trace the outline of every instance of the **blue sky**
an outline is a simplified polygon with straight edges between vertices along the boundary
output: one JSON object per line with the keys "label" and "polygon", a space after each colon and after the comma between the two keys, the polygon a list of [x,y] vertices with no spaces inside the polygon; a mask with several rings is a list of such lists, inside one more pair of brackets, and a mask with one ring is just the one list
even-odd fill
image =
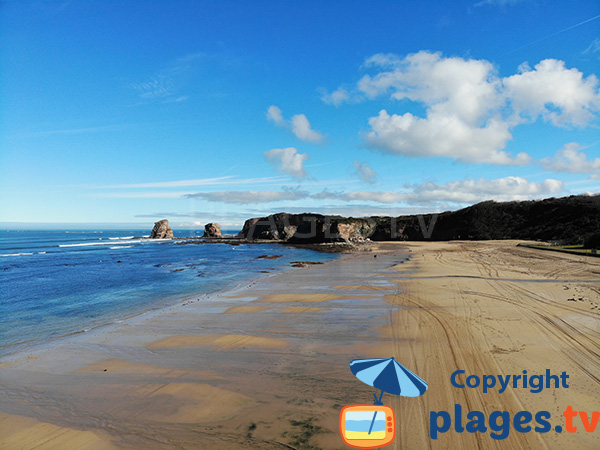
{"label": "blue sky", "polygon": [[600,191],[600,6],[599,2],[525,0],[421,1],[20,1],[5,1],[1,8],[0,222],[101,222],[149,224],[166,216],[178,227],[195,227],[214,220],[231,229],[247,218],[281,211],[363,215],[383,215],[452,210],[484,200],[532,199]]}

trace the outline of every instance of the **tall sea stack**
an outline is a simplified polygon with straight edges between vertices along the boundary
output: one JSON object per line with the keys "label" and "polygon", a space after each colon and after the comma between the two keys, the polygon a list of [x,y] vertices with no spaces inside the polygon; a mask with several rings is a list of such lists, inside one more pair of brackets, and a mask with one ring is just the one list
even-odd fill
{"label": "tall sea stack", "polygon": [[174,238],[173,231],[171,228],[167,219],[165,219],[155,222],[154,226],[150,235],[150,239],[170,239]]}

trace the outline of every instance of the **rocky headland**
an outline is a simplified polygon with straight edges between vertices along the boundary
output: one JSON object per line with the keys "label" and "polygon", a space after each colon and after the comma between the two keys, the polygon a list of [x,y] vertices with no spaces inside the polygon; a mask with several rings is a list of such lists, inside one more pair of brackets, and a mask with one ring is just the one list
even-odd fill
{"label": "rocky headland", "polygon": [[[433,214],[396,216],[348,217],[308,213],[298,214],[280,213],[246,220],[242,229],[236,236],[223,235],[219,223],[207,223],[202,238],[195,237],[179,238],[181,244],[227,243],[237,245],[244,243],[277,242],[295,245],[316,245],[320,251],[330,246],[334,251],[373,241],[404,241],[497,240],[515,239],[520,240],[534,240],[571,245],[584,244],[590,248],[600,242],[600,195],[582,195],[533,201],[498,202],[492,201],[482,202],[463,209]],[[155,223],[150,238],[173,239],[173,232],[166,218]]]}
{"label": "rocky headland", "polygon": [[600,195],[580,195],[560,198],[552,198],[541,200],[504,202],[486,201],[463,209],[433,214],[386,217],[377,216],[356,218],[305,213],[301,214],[280,213],[258,218],[253,218],[246,221],[238,237],[249,241],[262,240],[273,240],[296,244],[331,243],[358,243],[368,241],[388,241],[407,240],[411,241],[488,240],[515,239],[553,241],[565,244],[581,244],[600,232]]}

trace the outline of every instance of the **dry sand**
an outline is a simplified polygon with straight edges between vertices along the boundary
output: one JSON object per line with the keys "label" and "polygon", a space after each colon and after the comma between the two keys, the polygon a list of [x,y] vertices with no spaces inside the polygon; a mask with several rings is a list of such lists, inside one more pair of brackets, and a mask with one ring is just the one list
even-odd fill
{"label": "dry sand", "polygon": [[[70,338],[0,361],[0,449],[222,449],[345,448],[338,433],[339,410],[346,404],[371,403],[374,389],[358,381],[348,369],[351,359],[392,356],[430,383],[428,391],[418,399],[384,395],[383,402],[396,410],[398,433],[391,449],[468,449],[473,448],[600,449],[599,432],[585,433],[580,425],[577,433],[518,433],[512,428],[508,438],[498,442],[486,434],[457,433],[452,429],[434,441],[429,438],[429,411],[452,410],[457,403],[466,411],[507,411],[512,415],[521,410],[552,412],[552,425],[565,424],[561,414],[568,404],[591,415],[600,400],[600,259],[517,248],[515,241],[381,244],[372,253],[359,252],[322,265],[297,268],[280,275],[263,278],[237,290],[185,302],[178,306]],[[468,374],[539,374],[568,372],[570,388],[546,389],[536,395],[523,388],[510,388],[504,393],[452,388],[449,375],[458,368]]]}

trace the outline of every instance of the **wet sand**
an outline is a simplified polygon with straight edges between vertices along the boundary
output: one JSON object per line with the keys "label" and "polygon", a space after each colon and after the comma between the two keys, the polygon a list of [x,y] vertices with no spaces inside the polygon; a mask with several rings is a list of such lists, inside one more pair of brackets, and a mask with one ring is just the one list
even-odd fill
{"label": "wet sand", "polygon": [[[345,448],[338,433],[339,409],[348,404],[372,403],[374,389],[358,381],[348,369],[352,358],[394,357],[429,383],[429,390],[418,399],[384,395],[383,402],[396,410],[398,434],[390,448],[579,448],[600,448],[598,432],[556,433],[518,433],[512,428],[508,439],[496,441],[487,434],[457,433],[452,429],[434,441],[429,438],[429,411],[452,410],[457,402],[467,411],[509,411],[512,415],[521,410],[552,412],[552,424],[565,424],[561,414],[567,405],[591,413],[597,409],[600,396],[600,260],[517,247],[515,241],[470,243],[384,243],[369,252],[357,252],[320,265],[302,267],[255,281],[232,291],[190,299],[175,306],[118,324],[75,336],[0,361],[0,449],[58,448],[63,449],[218,449]],[[520,388],[484,393],[479,389],[457,389],[450,385],[450,374],[457,369],[466,369],[466,375],[544,373],[547,368],[558,374],[565,370],[570,376],[569,389],[546,389],[536,394]]]}

